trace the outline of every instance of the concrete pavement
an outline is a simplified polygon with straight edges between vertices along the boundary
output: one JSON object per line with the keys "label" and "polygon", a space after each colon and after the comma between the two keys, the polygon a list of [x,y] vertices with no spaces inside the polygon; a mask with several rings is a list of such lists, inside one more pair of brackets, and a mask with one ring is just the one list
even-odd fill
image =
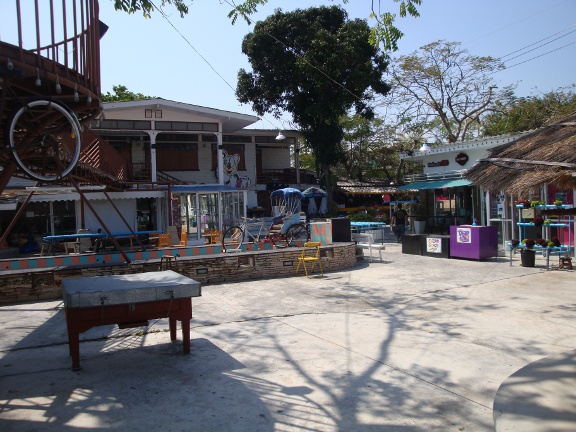
{"label": "concrete pavement", "polygon": [[[184,357],[180,340],[170,343],[166,319],[154,323],[145,334],[139,329],[119,330],[109,326],[95,328],[81,335],[81,371],[71,371],[62,301],[0,306],[0,431],[146,430],[177,431],[489,431],[498,430],[576,430],[576,417],[573,408],[576,377],[572,370],[576,340],[574,328],[576,282],[573,270],[544,270],[545,260],[538,256],[536,268],[522,268],[516,256],[511,267],[507,256],[482,262],[403,255],[398,244],[387,244],[383,262],[360,262],[356,268],[310,279],[303,277],[249,281],[204,286],[202,297],[193,299],[192,354]],[[529,365],[542,375],[544,359],[550,359],[545,380],[534,380]],[[531,397],[528,411],[518,405],[533,388],[538,394]],[[567,389],[569,396],[550,402],[557,393],[552,387]]]}

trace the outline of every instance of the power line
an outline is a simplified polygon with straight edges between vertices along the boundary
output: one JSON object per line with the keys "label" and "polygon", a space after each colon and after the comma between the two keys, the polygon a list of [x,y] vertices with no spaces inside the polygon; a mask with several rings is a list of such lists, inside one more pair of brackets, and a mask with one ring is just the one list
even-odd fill
{"label": "power line", "polygon": [[[510,69],[511,68],[522,64],[541,57],[546,55],[564,48],[572,45],[576,44],[576,41],[570,43],[555,49],[547,52],[540,55],[515,64],[510,66],[506,66],[504,70]],[[501,71],[497,71],[493,73],[500,72]]]}
{"label": "power line", "polygon": [[[235,94],[235,89],[226,80],[211,64],[190,42],[172,23],[168,18],[165,13],[152,2],[151,3],[152,5],[178,34],[194,51],[213,71]],[[275,129],[280,129],[264,116],[260,116],[265,120],[272,125]]]}
{"label": "power line", "polygon": [[[564,32],[572,27],[576,26],[576,24],[574,24],[561,31],[549,36],[517,50],[505,55],[500,57],[501,60],[505,58],[518,52],[523,51],[527,48],[539,43]],[[508,61],[521,56],[536,49],[546,45],[575,32],[576,30],[572,30],[572,31],[550,41],[536,47],[531,50],[507,60]]]}

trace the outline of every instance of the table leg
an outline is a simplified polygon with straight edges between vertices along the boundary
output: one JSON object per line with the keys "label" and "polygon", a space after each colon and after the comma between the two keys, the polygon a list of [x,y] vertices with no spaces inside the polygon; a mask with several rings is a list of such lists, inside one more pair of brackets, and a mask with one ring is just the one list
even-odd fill
{"label": "table leg", "polygon": [[175,318],[171,317],[169,317],[169,323],[170,337],[171,341],[175,341],[176,340],[177,326],[177,322]]}
{"label": "table leg", "polygon": [[191,349],[190,344],[190,320],[186,319],[185,319],[181,321],[182,325],[183,348],[184,355],[185,354],[189,354]]}
{"label": "table leg", "polygon": [[79,341],[79,332],[69,330],[69,350],[72,357],[72,370],[76,371],[81,369],[80,364]]}

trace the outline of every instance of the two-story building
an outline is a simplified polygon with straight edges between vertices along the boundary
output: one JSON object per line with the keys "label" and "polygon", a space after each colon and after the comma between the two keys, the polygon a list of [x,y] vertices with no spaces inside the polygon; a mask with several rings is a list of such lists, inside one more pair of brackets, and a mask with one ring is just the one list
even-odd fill
{"label": "two-story building", "polygon": [[[83,186],[83,193],[90,202],[90,206],[86,206],[77,190],[63,187],[39,187],[27,204],[27,209],[13,233],[12,238],[30,235],[38,236],[48,234],[73,233],[80,227],[95,232],[104,226],[110,231],[127,231],[126,222],[134,231],[163,230],[169,225],[186,226],[193,238],[201,239],[201,228],[222,228],[224,221],[231,221],[245,215],[271,215],[270,192],[288,186],[302,190],[317,184],[313,172],[298,169],[299,135],[297,131],[250,129],[246,128],[260,119],[255,116],[160,99],[104,103],[101,117],[89,123],[92,132],[114,149],[104,160],[123,159],[127,172],[119,190],[104,192],[93,185]],[[23,203],[35,182],[20,178],[11,183],[4,193],[5,197],[11,196],[13,205],[6,206],[6,211],[0,211],[1,224],[6,227],[15,213],[17,205]]]}

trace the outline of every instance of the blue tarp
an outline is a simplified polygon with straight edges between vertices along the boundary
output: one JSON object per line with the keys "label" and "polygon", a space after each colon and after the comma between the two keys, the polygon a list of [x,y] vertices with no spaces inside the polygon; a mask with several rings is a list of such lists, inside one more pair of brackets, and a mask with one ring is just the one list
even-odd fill
{"label": "blue tarp", "polygon": [[298,189],[292,188],[282,188],[284,189],[279,189],[274,191],[271,193],[271,197],[276,197],[280,196],[289,197],[297,196],[301,198],[301,199],[304,198],[304,194],[300,191]]}
{"label": "blue tarp", "polygon": [[304,190],[303,193],[305,197],[327,197],[328,193],[321,189],[315,187],[311,187]]}

